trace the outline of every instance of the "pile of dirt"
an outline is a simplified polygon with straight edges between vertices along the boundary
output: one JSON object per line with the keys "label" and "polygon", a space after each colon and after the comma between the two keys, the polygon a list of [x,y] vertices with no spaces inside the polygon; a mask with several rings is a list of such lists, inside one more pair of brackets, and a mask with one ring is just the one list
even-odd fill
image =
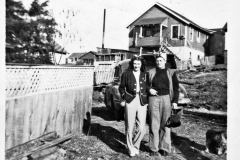
{"label": "pile of dirt", "polygon": [[184,81],[194,83],[194,85],[184,85],[188,93],[188,95],[192,102],[190,106],[192,107],[199,108],[204,108],[208,110],[219,111],[227,111],[227,71],[225,70],[221,70],[219,71],[210,71],[206,72],[192,71],[188,71],[181,73],[178,74],[179,78],[180,81]]}

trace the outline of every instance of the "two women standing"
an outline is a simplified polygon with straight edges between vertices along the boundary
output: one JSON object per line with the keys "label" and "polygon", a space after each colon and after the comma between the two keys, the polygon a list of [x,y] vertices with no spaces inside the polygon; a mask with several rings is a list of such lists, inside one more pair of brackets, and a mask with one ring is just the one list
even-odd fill
{"label": "two women standing", "polygon": [[[122,97],[126,101],[125,112],[125,117],[126,135],[127,145],[129,152],[130,156],[135,156],[133,155],[139,154],[140,143],[145,133],[146,116],[147,108],[148,103],[149,119],[149,147],[151,151],[150,156],[160,156],[159,152],[165,156],[171,152],[171,145],[170,128],[164,127],[171,113],[172,107],[177,107],[178,97],[178,93],[179,83],[175,73],[171,70],[165,67],[166,62],[167,58],[166,54],[159,54],[156,58],[157,67],[150,70],[148,75],[145,71],[145,67],[143,59],[140,57],[135,57],[131,59],[130,63],[130,67],[132,70],[123,73],[121,79],[121,83],[119,87],[119,91]],[[138,127],[137,133],[133,139],[132,134],[135,122],[135,121],[136,120]]]}

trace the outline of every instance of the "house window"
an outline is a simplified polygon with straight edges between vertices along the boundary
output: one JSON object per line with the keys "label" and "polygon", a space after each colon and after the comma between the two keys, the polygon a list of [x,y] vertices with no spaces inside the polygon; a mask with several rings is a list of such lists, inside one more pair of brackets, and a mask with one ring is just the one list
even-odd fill
{"label": "house window", "polygon": [[111,61],[115,61],[115,55],[111,55]]}
{"label": "house window", "polygon": [[93,59],[89,59],[89,65],[93,65]]}
{"label": "house window", "polygon": [[75,58],[75,61],[77,61],[77,58]]}
{"label": "house window", "polygon": [[88,59],[84,59],[84,65],[88,65]]}
{"label": "house window", "polygon": [[198,55],[197,60],[200,60],[200,55]]}
{"label": "house window", "polygon": [[101,61],[104,61],[104,56],[101,56]]}
{"label": "house window", "polygon": [[189,37],[190,41],[194,41],[193,40],[194,31],[193,28],[190,28],[190,30],[189,35],[190,33]]}
{"label": "house window", "polygon": [[110,55],[105,55],[105,61],[110,61]]}
{"label": "house window", "polygon": [[99,56],[95,56],[97,62],[98,60],[99,62]]}
{"label": "house window", "polygon": [[197,31],[197,42],[200,42],[200,33],[201,32]]}
{"label": "house window", "polygon": [[180,35],[180,25],[172,25],[171,28],[171,39],[178,39]]}

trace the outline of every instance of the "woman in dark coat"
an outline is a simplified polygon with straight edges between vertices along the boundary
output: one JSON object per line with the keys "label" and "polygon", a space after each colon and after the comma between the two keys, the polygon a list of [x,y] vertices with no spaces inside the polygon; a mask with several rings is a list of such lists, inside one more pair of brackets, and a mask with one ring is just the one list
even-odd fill
{"label": "woman in dark coat", "polygon": [[[131,157],[136,155],[139,154],[140,143],[145,133],[146,118],[147,106],[147,93],[148,89],[147,84],[147,79],[148,81],[147,75],[145,71],[145,67],[144,62],[142,58],[138,56],[135,57],[130,60],[129,64],[130,70],[127,71],[122,74],[119,89],[121,96],[126,103],[125,110],[125,120],[126,138],[128,150]],[[137,122],[137,124],[138,128],[134,137],[132,137],[135,122]]]}

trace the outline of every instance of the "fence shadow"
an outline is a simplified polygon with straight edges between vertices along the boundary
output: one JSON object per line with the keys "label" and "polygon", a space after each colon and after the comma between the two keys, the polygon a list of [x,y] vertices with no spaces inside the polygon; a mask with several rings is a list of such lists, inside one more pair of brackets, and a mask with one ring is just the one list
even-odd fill
{"label": "fence shadow", "polygon": [[[91,136],[95,136],[104,143],[110,147],[108,148],[110,148],[116,152],[126,154],[124,155],[128,155],[128,151],[126,145],[126,139],[125,134],[114,128],[109,126],[104,126],[100,124],[96,123],[93,123],[92,122],[91,127],[89,134]],[[110,111],[106,109],[97,108],[93,108],[92,113],[94,115],[102,118],[107,121],[114,121],[114,114]],[[142,140],[140,147],[140,151],[150,152],[149,151],[149,147],[147,146],[147,142],[143,141]]]}
{"label": "fence shadow", "polygon": [[125,135],[119,131],[112,127],[100,125],[100,124],[93,123],[91,126],[91,130],[89,135],[91,136],[95,136],[104,143],[110,148],[116,152],[125,154],[129,154],[127,152],[127,149],[125,145],[126,144],[125,139]]}

